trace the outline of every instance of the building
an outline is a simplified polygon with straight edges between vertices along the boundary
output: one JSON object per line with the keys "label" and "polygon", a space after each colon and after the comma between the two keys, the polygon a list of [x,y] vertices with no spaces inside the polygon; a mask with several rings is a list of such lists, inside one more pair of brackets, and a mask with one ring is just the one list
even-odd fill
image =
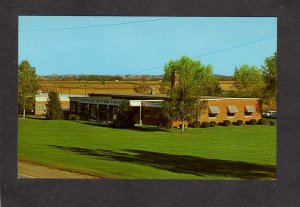
{"label": "building", "polygon": [[[109,123],[113,121],[116,116],[116,112],[120,103],[124,100],[128,100],[133,111],[135,123],[142,125],[159,125],[161,122],[162,101],[166,101],[170,98],[164,94],[89,94],[89,97],[70,97],[70,112],[91,120],[97,121],[101,121]],[[238,120],[248,121],[251,119],[260,119],[262,111],[262,103],[261,99],[255,98],[240,98],[218,97],[201,97],[201,99],[207,101],[207,109],[203,111],[199,117],[199,122],[208,121],[206,122],[214,121],[218,123],[227,120],[234,122]],[[177,127],[180,123],[175,121],[172,127]]]}
{"label": "building", "polygon": [[[39,92],[35,97],[34,109],[33,113],[36,115],[44,115],[46,112],[46,105],[48,98],[48,93],[43,93]],[[81,96],[79,95],[75,95],[63,94],[59,94],[59,96],[61,103],[63,109],[65,110],[69,110],[70,106],[70,97],[74,96],[79,97]]]}

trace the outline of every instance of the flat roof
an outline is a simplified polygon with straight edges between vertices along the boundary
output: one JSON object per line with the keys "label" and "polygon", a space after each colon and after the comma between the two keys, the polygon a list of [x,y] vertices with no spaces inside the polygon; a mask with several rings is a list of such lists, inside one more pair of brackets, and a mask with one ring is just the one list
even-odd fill
{"label": "flat roof", "polygon": [[[170,96],[166,94],[157,94],[151,95],[153,94],[132,93],[88,93],[89,97],[103,97],[116,98],[135,99],[166,99],[170,98]],[[254,98],[236,97],[229,97],[211,96],[201,96],[198,98],[205,100],[211,100],[230,99],[247,99],[258,100],[261,98]]]}

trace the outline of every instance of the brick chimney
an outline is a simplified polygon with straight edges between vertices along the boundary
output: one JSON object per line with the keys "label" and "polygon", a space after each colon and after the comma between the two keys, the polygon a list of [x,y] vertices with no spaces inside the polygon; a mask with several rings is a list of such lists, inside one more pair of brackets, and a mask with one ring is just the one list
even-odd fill
{"label": "brick chimney", "polygon": [[172,88],[176,87],[179,83],[179,75],[176,70],[173,70],[171,76],[171,88]]}

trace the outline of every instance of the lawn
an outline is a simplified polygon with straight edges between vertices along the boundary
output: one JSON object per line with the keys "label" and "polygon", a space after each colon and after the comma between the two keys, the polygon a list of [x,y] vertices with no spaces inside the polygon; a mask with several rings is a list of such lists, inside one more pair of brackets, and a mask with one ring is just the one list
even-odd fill
{"label": "lawn", "polygon": [[88,174],[106,178],[129,178],[137,179],[141,178],[160,179],[276,179],[276,126],[237,126],[193,129],[188,127],[183,135],[178,129],[165,130],[154,127],[143,127],[130,130],[101,127],[92,122],[59,120],[55,121],[28,119],[19,119],[18,142],[18,156],[19,160],[42,164],[60,169]]}

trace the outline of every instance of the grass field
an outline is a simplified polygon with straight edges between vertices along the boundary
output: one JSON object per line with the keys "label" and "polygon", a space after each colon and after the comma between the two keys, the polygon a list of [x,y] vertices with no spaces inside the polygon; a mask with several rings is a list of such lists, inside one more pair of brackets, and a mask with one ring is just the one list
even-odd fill
{"label": "grass field", "polygon": [[[52,90],[56,90],[60,93],[71,94],[84,95],[90,93],[135,93],[134,87],[137,85],[143,83],[140,81],[106,81],[105,86],[99,81],[39,81],[43,91]],[[220,81],[220,85],[223,90],[233,90],[233,81]],[[146,81],[146,84],[150,86],[151,85],[156,87],[156,93],[159,93],[160,83],[159,81]]]}
{"label": "grass field", "polygon": [[276,175],[276,126],[236,126],[211,128],[187,129],[185,134],[180,134],[180,130],[176,129],[166,130],[153,127],[142,127],[130,130],[101,127],[92,122],[60,120],[56,121],[28,119],[19,119],[18,142],[18,160],[32,162],[70,171],[88,174],[106,178],[135,178],[174,179],[274,179]]}

